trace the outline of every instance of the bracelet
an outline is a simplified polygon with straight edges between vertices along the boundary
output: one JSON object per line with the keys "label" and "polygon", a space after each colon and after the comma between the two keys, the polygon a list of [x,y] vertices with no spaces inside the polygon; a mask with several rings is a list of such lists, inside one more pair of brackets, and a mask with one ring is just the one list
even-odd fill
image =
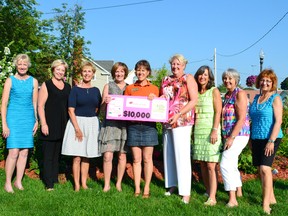
{"label": "bracelet", "polygon": [[270,140],[269,138],[268,143],[274,143],[275,141],[271,139]]}
{"label": "bracelet", "polygon": [[232,135],[231,138],[234,139],[237,137]]}
{"label": "bracelet", "polygon": [[178,115],[179,113],[181,118],[182,116],[182,114],[180,110],[178,113]]}
{"label": "bracelet", "polygon": [[217,131],[218,129],[213,127],[212,130],[213,130]]}

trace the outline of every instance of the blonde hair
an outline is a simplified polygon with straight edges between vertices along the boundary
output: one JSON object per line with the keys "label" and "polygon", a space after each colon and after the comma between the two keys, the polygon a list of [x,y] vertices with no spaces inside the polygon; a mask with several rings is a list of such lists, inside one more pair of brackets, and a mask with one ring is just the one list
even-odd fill
{"label": "blonde hair", "polygon": [[81,74],[82,72],[84,67],[88,66],[92,68],[93,73],[95,74],[96,70],[96,68],[92,63],[88,61],[84,61],[81,66]]}
{"label": "blonde hair", "polygon": [[174,59],[180,60],[178,61],[186,66],[188,62],[187,58],[186,60],[185,57],[181,54],[177,54],[173,55],[169,60],[169,62],[171,65]]}
{"label": "blonde hair", "polygon": [[18,54],[13,60],[13,65],[17,67],[18,63],[20,60],[28,63],[28,67],[31,67],[31,61],[28,55],[26,54]]}
{"label": "blonde hair", "polygon": [[54,60],[51,65],[51,71],[53,72],[55,68],[59,66],[59,65],[63,65],[65,68],[65,72],[66,72],[68,68],[68,65],[64,60],[60,59],[56,59],[58,60]]}

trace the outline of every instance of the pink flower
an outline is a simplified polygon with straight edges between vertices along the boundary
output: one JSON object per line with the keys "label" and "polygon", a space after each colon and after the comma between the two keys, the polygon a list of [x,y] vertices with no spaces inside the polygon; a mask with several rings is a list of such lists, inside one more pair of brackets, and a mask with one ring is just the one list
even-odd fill
{"label": "pink flower", "polygon": [[246,85],[249,87],[253,87],[255,85],[257,77],[257,75],[252,75],[248,77],[247,77],[246,81]]}

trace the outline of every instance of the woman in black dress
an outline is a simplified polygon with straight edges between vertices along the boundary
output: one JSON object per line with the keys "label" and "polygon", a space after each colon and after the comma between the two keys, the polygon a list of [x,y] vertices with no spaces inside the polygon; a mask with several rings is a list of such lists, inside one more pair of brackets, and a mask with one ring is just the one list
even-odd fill
{"label": "woman in black dress", "polygon": [[68,99],[71,88],[69,84],[64,82],[63,79],[68,66],[66,62],[60,59],[53,61],[51,67],[52,75],[52,79],[46,81],[42,85],[39,91],[38,104],[38,112],[40,120],[41,126],[41,132],[38,139],[42,141],[43,161],[43,174],[42,178],[46,188],[48,192],[54,189],[54,183],[58,183],[59,156],[61,152],[62,142],[66,125],[68,120],[68,107],[67,109]]}

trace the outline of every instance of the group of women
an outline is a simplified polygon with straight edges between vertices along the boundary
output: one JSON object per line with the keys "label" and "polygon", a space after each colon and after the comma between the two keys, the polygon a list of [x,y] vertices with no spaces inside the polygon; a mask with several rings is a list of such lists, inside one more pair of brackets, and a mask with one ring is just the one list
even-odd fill
{"label": "group of women", "polygon": [[[238,169],[238,157],[249,141],[252,151],[253,163],[258,169],[262,184],[263,202],[263,211],[269,215],[271,211],[270,204],[276,204],[273,188],[273,183],[271,167],[277,150],[283,136],[281,128],[283,107],[280,95],[276,93],[277,87],[277,77],[272,69],[264,69],[258,76],[256,82],[256,87],[260,90],[260,94],[256,95],[250,106],[246,93],[238,87],[240,76],[238,72],[234,69],[227,69],[222,75],[223,83],[227,90],[222,103],[219,91],[213,87],[214,78],[210,68],[206,66],[201,66],[195,74],[195,78],[198,85],[198,101],[195,108],[195,119],[193,151],[193,159],[200,161],[203,180],[206,190],[205,195],[209,197],[204,204],[212,206],[217,203],[216,199],[217,181],[216,164],[220,161],[220,168],[224,184],[224,189],[229,192],[229,200],[226,207],[234,207],[238,206],[237,197],[242,196],[242,183],[240,173]],[[220,118],[221,120],[221,130],[220,129]]]}
{"label": "group of women", "polygon": [[[134,67],[137,80],[133,85],[127,85],[124,81],[128,74],[128,66],[120,61],[113,65],[111,72],[114,81],[105,85],[101,96],[99,89],[91,84],[96,70],[92,63],[84,62],[81,68],[82,81],[71,89],[70,85],[63,81],[68,65],[64,60],[56,60],[51,64],[52,78],[42,84],[38,94],[38,81],[27,73],[31,63],[27,54],[20,54],[15,57],[16,75],[7,78],[4,86],[1,109],[3,134],[7,141],[8,154],[5,167],[6,175],[5,190],[10,193],[14,192],[12,185],[12,176],[16,166],[17,170],[14,187],[23,191],[22,179],[27,161],[28,149],[33,147],[33,139],[38,127],[37,112],[40,119],[41,131],[39,138],[42,142],[43,156],[43,181],[48,191],[53,190],[58,180],[59,154],[73,156],[72,167],[75,191],[88,189],[87,183],[89,168],[89,159],[103,155],[104,185],[103,192],[109,191],[112,167],[113,154],[117,152],[118,160],[116,190],[122,191],[121,184],[126,167],[126,154],[130,147],[133,156],[134,196],[139,197],[141,193],[140,185],[143,160],[144,180],[143,198],[150,198],[150,186],[153,170],[153,147],[159,143],[155,122],[108,120],[105,116],[107,104],[111,101],[110,95],[146,96],[150,101],[157,97],[169,99],[169,110],[167,122],[163,124],[163,145],[166,197],[177,191],[182,198],[182,202],[186,204],[190,202],[191,182],[191,136],[193,140],[193,159],[200,162],[202,175],[207,197],[206,205],[212,206],[216,204],[217,178],[217,165],[219,162],[225,190],[229,192],[228,208],[238,206],[236,196],[242,196],[242,183],[238,167],[238,157],[249,141],[252,150],[253,165],[257,167],[262,181],[263,197],[263,210],[269,214],[271,210],[270,205],[276,203],[273,188],[271,166],[283,134],[281,130],[282,116],[282,100],[276,92],[277,86],[277,77],[272,69],[265,69],[257,76],[256,87],[261,90],[250,106],[245,92],[238,87],[241,75],[234,69],[228,69],[221,76],[227,91],[222,102],[219,90],[214,85],[214,75],[208,66],[199,67],[194,77],[190,74],[185,74],[186,60],[183,55],[177,54],[171,57],[170,62],[172,75],[164,77],[159,91],[158,87],[150,83],[148,78],[152,71],[149,62],[145,60],[138,61]],[[98,115],[102,110],[104,117],[100,127]]]}

